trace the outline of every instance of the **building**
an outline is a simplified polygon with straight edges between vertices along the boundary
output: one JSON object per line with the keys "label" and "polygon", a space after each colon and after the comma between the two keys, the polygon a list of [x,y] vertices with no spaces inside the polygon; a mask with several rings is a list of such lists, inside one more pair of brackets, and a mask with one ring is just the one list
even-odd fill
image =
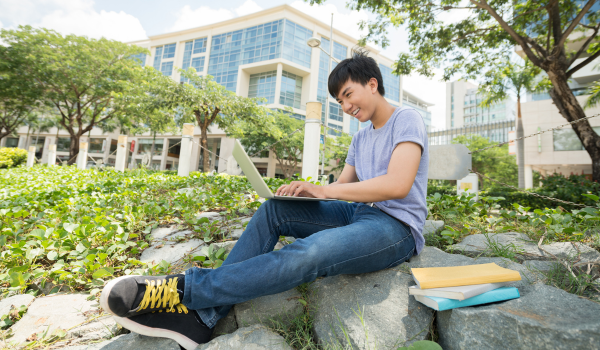
{"label": "building", "polygon": [[403,105],[412,107],[416,109],[420,113],[424,120],[428,131],[430,130],[432,123],[432,115],[428,108],[434,106],[434,104],[426,101],[409,92],[404,89],[402,96],[402,101]]}
{"label": "building", "polygon": [[[144,65],[153,67],[178,82],[184,82],[176,68],[194,67],[200,75],[211,74],[217,82],[241,96],[266,98],[266,107],[274,109],[292,107],[294,117],[304,120],[307,101],[321,101],[325,112],[327,98],[328,56],[316,48],[310,48],[305,41],[311,37],[319,37],[324,50],[329,51],[330,30],[329,26],[288,5],[282,5],[270,9],[225,21],[195,28],[152,36],[148,39],[129,43],[149,49],[150,55],[141,54],[137,56]],[[19,139],[11,138],[1,141],[7,145],[15,145],[25,148],[34,143],[39,150],[37,158],[44,159],[48,145],[53,144],[58,134],[57,157],[64,160],[68,157],[69,138],[65,131],[54,129],[47,133],[27,137],[28,128],[20,128]],[[181,139],[180,135],[157,135],[151,166],[160,170],[177,168],[179,153],[177,144]],[[371,55],[378,63],[382,73],[387,100],[398,107],[403,103],[402,77],[392,74],[392,60],[383,56],[374,47],[367,47]],[[105,133],[95,128],[89,135],[89,156],[95,159],[101,159],[108,164],[114,164],[117,133]],[[356,119],[344,113],[337,102],[330,98],[328,127],[352,134],[361,127]],[[226,159],[231,155],[234,139],[227,138],[224,131],[212,126],[210,130],[208,143],[211,151]],[[140,162],[145,153],[150,151],[153,139],[149,133],[141,135],[128,135],[132,143],[129,164],[133,166]],[[340,60],[349,57],[358,40],[334,28],[333,56]],[[280,172],[273,157],[253,159],[259,170],[265,175],[274,177]],[[200,129],[196,127],[193,146],[191,170],[196,170],[203,163],[199,145]],[[216,155],[211,155],[211,168],[220,172],[226,169],[226,162],[219,162]],[[411,100],[419,100],[411,96]]]}

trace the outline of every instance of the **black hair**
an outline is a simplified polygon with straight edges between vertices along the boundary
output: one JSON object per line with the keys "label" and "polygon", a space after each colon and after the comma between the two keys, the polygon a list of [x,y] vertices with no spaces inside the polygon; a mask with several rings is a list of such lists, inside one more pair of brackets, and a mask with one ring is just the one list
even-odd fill
{"label": "black hair", "polygon": [[372,57],[368,57],[368,51],[364,49],[354,49],[351,58],[344,59],[334,68],[329,76],[328,83],[328,89],[330,94],[337,99],[337,96],[345,83],[349,80],[360,84],[364,86],[368,83],[371,78],[375,78],[378,83],[378,91],[381,96],[385,96],[385,91],[381,72],[377,63]]}

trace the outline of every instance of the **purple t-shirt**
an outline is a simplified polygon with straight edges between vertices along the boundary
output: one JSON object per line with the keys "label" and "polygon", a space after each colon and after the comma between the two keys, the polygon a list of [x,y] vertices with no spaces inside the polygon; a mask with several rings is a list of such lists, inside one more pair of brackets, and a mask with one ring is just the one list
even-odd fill
{"label": "purple t-shirt", "polygon": [[363,181],[387,174],[388,167],[392,153],[398,143],[405,142],[412,142],[421,146],[422,153],[418,170],[413,186],[405,198],[376,202],[375,205],[384,212],[404,222],[409,225],[416,244],[416,254],[420,254],[425,242],[422,232],[427,215],[427,206],[426,201],[429,159],[427,134],[425,125],[421,115],[412,107],[402,107],[396,109],[384,126],[378,129],[374,129],[372,124],[360,130],[353,136],[346,159],[346,163],[354,167],[359,180]]}

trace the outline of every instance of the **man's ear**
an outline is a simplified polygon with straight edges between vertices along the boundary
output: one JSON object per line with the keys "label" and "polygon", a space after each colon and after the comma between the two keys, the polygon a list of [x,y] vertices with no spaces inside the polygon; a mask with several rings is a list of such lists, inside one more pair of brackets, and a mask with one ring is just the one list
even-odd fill
{"label": "man's ear", "polygon": [[373,94],[377,92],[378,90],[378,83],[376,78],[372,77],[369,81],[368,84],[370,89],[372,93]]}

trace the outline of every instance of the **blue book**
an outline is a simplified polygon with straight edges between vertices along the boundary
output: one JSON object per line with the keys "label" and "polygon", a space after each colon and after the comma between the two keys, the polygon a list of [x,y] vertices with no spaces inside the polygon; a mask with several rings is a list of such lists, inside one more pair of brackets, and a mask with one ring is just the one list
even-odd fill
{"label": "blue book", "polygon": [[519,298],[520,296],[518,289],[514,287],[501,287],[467,299],[459,300],[438,297],[419,295],[414,295],[416,300],[435,310],[442,311],[462,307],[478,305],[501,301]]}

